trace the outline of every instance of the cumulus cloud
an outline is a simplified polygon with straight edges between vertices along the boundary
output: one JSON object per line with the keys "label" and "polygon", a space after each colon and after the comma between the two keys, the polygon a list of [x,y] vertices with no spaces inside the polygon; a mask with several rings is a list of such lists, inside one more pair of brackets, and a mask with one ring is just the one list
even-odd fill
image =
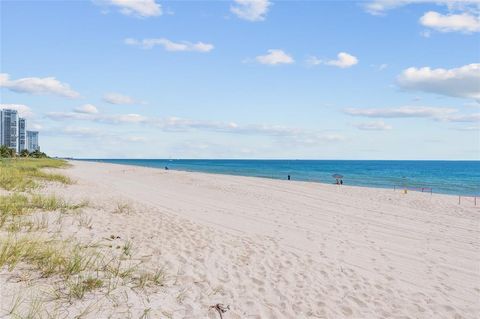
{"label": "cumulus cloud", "polygon": [[265,20],[265,17],[271,4],[270,0],[234,0],[235,4],[230,7],[230,11],[240,18],[245,20],[252,21],[261,21]]}
{"label": "cumulus cloud", "polygon": [[433,11],[429,11],[424,14],[420,19],[420,23],[425,26],[436,30],[442,32],[463,32],[465,33],[480,32],[480,20],[478,17],[468,13],[454,14],[448,14],[444,15]]}
{"label": "cumulus cloud", "polygon": [[31,109],[31,108],[26,105],[22,104],[0,104],[0,109],[9,109],[16,110],[18,113],[20,117],[27,118],[32,118],[34,114],[33,113]]}
{"label": "cumulus cloud", "polygon": [[373,0],[366,3],[365,7],[366,11],[374,15],[383,15],[389,10],[412,4],[424,4],[429,3],[439,5],[443,5],[447,6],[451,10],[477,10],[479,5],[480,5],[480,1],[476,0]]}
{"label": "cumulus cloud", "polygon": [[90,104],[84,104],[74,109],[74,112],[79,113],[90,114],[94,114],[98,113],[98,109],[94,105]]}
{"label": "cumulus cloud", "polygon": [[108,93],[103,96],[103,100],[108,103],[112,104],[121,105],[122,105],[144,104],[142,103],[144,102],[138,101],[129,96],[118,93]]}
{"label": "cumulus cloud", "polygon": [[151,49],[158,45],[162,46],[166,51],[175,52],[187,52],[187,51],[204,53],[212,51],[214,49],[214,45],[202,42],[193,43],[186,41],[174,42],[165,38],[150,38],[139,40],[132,38],[128,38],[124,40],[124,44],[140,47],[144,49]]}
{"label": "cumulus cloud", "polygon": [[480,63],[474,63],[457,68],[447,69],[440,68],[434,69],[428,67],[418,68],[412,67],[405,70],[398,76],[397,81],[398,85],[405,90],[420,91],[439,94],[447,96],[476,99],[475,100],[480,101]]}
{"label": "cumulus cloud", "polygon": [[348,68],[353,66],[357,64],[358,62],[358,58],[352,55],[345,52],[341,52],[337,54],[337,59],[333,60],[322,60],[315,56],[309,56],[306,60],[307,65],[311,66],[315,66],[323,64],[343,68]]}
{"label": "cumulus cloud", "polygon": [[118,8],[121,13],[125,15],[141,17],[144,18],[148,17],[159,16],[163,14],[161,5],[154,0],[94,0],[94,3],[105,6],[112,6]]}
{"label": "cumulus cloud", "polygon": [[392,126],[385,123],[386,122],[380,121],[372,121],[374,122],[358,123],[354,125],[354,126],[361,130],[384,131],[393,129],[392,128]]}
{"label": "cumulus cloud", "polygon": [[259,63],[269,65],[290,64],[294,63],[294,61],[293,57],[289,55],[282,50],[278,49],[269,49],[267,54],[258,56],[254,59]]}
{"label": "cumulus cloud", "polygon": [[76,98],[81,97],[79,93],[71,89],[69,85],[65,83],[60,82],[54,77],[44,77],[46,78],[31,77],[23,78],[15,80],[11,80],[9,74],[5,73],[0,73],[0,87],[4,87],[9,89],[12,91],[20,93],[41,94],[52,94],[64,97],[71,98]]}
{"label": "cumulus cloud", "polygon": [[348,68],[353,66],[357,64],[358,63],[358,59],[354,56],[345,52],[342,52],[338,53],[337,58],[336,60],[331,60],[326,62],[327,65],[336,66],[342,68]]}

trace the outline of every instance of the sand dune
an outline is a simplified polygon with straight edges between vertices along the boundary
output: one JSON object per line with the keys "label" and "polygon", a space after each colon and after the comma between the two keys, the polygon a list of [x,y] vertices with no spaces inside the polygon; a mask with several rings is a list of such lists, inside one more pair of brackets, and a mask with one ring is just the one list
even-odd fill
{"label": "sand dune", "polygon": [[[132,242],[138,257],[149,267],[165,267],[170,279],[168,284],[149,293],[148,299],[126,290],[126,300],[113,307],[107,302],[90,316],[102,318],[109,316],[138,318],[147,307],[151,318],[221,318],[210,306],[220,303],[230,307],[223,318],[478,318],[480,313],[480,208],[468,200],[459,205],[455,196],[409,192],[405,194],[399,191],[255,178],[161,170],[139,167],[72,161],[73,167],[65,172],[78,182],[68,187],[50,186],[47,190],[71,199],[88,199],[96,205],[85,212],[92,220],[92,229],[72,227],[66,230],[85,241],[117,235]],[[127,214],[112,214],[117,203],[129,203],[133,210]]]}

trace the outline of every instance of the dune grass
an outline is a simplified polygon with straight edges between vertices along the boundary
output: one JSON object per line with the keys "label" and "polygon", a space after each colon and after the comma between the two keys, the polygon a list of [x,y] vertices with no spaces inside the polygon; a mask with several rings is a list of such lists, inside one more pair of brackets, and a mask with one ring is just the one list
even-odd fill
{"label": "dune grass", "polygon": [[150,287],[166,285],[167,278],[164,267],[151,272],[139,268],[140,264],[129,260],[125,260],[101,250],[95,245],[83,245],[70,240],[57,240],[49,238],[40,238],[36,236],[26,235],[18,236],[11,235],[0,239],[0,268],[6,267],[10,272],[21,265],[27,265],[30,269],[38,272],[42,278],[56,277],[61,278],[60,285],[55,291],[56,298],[81,299],[89,292],[103,288],[108,294],[115,289],[118,285],[144,289]]}
{"label": "dune grass", "polygon": [[49,277],[55,275],[59,275],[65,278],[75,275],[87,270],[96,270],[101,257],[95,250],[88,247],[77,244],[71,245],[65,241],[37,238],[30,236],[26,236],[18,237],[10,236],[0,242],[0,268],[6,266],[11,271],[21,262],[26,263],[32,266],[41,273],[42,277]]}
{"label": "dune grass", "polygon": [[33,195],[29,196],[16,193],[0,196],[0,227],[4,225],[7,220],[13,220],[18,217],[37,211],[58,211],[63,212],[80,209],[87,206],[89,204],[84,201],[76,204],[72,204],[54,195]]}
{"label": "dune grass", "polygon": [[42,171],[42,169],[49,168],[63,168],[68,167],[69,164],[65,161],[57,159],[16,159],[0,159],[0,187],[9,190],[24,191],[35,188],[39,185],[36,181],[40,180],[65,184],[70,184],[73,182],[68,177],[61,174]]}
{"label": "dune grass", "polygon": [[[37,279],[48,278],[47,282],[52,283],[52,296],[70,303],[77,299],[83,299],[86,295],[96,291],[108,296],[119,287],[129,287],[136,290],[165,285],[168,277],[163,267],[152,272],[141,268],[142,261],[135,259],[135,248],[129,240],[113,249],[112,245],[92,244],[82,244],[74,239],[65,240],[48,232],[50,212],[58,212],[57,223],[61,224],[65,212],[72,211],[88,206],[88,202],[72,203],[54,195],[42,195],[33,193],[34,189],[39,186],[41,181],[59,182],[65,184],[73,183],[69,178],[60,174],[42,171],[46,168],[63,168],[68,166],[68,162],[51,159],[0,159],[0,188],[10,191],[5,195],[0,195],[0,269],[11,271],[17,269],[38,275]],[[37,318],[41,312],[50,316],[43,307],[51,301],[36,299],[30,300],[26,309],[20,299],[15,299],[9,313],[12,317],[25,318]],[[92,218],[82,215],[79,220],[79,226],[91,229],[93,224]],[[113,213],[128,214],[132,209],[129,204],[119,204]]]}

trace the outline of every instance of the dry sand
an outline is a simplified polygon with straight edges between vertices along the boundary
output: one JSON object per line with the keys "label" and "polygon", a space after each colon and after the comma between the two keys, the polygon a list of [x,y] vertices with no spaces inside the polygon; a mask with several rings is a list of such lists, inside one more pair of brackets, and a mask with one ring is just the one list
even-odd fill
{"label": "dry sand", "polygon": [[[74,161],[66,173],[78,182],[67,187],[50,185],[43,192],[56,194],[72,200],[88,199],[94,205],[83,212],[83,218],[88,218],[92,227],[81,227],[73,223],[62,231],[83,241],[93,241],[113,235],[132,242],[135,256],[151,268],[163,266],[170,279],[167,285],[150,290],[144,295],[126,288],[114,302],[95,293],[70,307],[93,306],[88,318],[138,318],[148,311],[149,318],[221,318],[210,306],[220,303],[231,307],[224,315],[224,319],[243,318],[478,318],[480,313],[480,208],[470,199],[458,204],[458,197],[452,196],[356,187],[177,171],[78,161]],[[19,287],[5,278],[9,274],[2,270],[0,280],[10,292]],[[113,213],[118,204],[127,203],[132,207],[125,213]],[[7,300],[7,289],[2,289],[3,300]]]}

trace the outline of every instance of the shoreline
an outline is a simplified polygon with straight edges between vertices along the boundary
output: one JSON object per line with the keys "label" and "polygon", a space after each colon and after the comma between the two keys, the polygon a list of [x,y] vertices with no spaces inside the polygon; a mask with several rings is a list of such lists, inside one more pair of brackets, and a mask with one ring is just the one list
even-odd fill
{"label": "shoreline", "polygon": [[[298,179],[292,178],[291,180],[287,180],[287,178],[283,178],[272,176],[249,175],[232,172],[231,173],[206,171],[198,170],[193,170],[177,168],[169,168],[168,171],[173,171],[191,173],[197,173],[213,175],[233,176],[242,177],[260,178],[288,182],[299,182],[326,185],[337,185],[334,183],[328,183],[321,180],[307,179]],[[68,161],[75,161],[99,163],[117,165],[122,165],[147,168],[160,170],[164,170],[164,168],[151,166],[126,163],[117,163],[111,162],[107,159],[68,159]],[[364,188],[371,189],[381,189],[386,190],[399,191],[405,188],[401,185],[394,185],[396,184],[380,186],[362,185],[349,184],[344,182],[343,186]],[[424,186],[425,189],[432,189],[431,194],[442,195],[446,195],[456,197],[480,198],[480,194],[468,194],[456,193],[454,194],[446,192],[436,192],[434,188]],[[421,192],[414,189],[423,187],[407,186],[407,191],[412,192],[412,191],[422,193],[430,194],[430,192]],[[158,160],[156,159],[146,159],[149,160]],[[475,161],[467,161],[470,162],[477,162]],[[399,160],[400,163],[403,160]]]}

